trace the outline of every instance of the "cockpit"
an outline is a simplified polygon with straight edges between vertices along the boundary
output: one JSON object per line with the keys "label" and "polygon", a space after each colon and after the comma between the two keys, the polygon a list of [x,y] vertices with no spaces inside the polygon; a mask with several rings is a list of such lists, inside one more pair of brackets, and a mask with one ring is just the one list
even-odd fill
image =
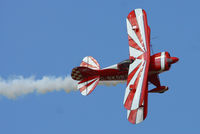
{"label": "cockpit", "polygon": [[134,60],[128,59],[123,61],[119,63],[118,64],[118,69],[121,71],[128,71],[129,67],[130,64],[134,62],[132,61]]}

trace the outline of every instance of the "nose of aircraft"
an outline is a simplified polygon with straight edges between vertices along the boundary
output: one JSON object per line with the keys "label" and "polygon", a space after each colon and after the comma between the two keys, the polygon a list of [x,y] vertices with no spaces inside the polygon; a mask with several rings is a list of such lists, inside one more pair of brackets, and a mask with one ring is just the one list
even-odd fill
{"label": "nose of aircraft", "polygon": [[169,62],[171,63],[169,64],[173,64],[176,63],[179,59],[180,58],[174,57],[170,57]]}
{"label": "nose of aircraft", "polygon": [[175,57],[171,57],[172,61],[171,65],[172,64],[178,62],[179,58]]}

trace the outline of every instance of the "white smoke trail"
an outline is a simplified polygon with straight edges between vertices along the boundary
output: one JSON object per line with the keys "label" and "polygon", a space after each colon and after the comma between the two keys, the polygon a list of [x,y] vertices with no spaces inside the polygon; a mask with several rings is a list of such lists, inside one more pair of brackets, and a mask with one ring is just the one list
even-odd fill
{"label": "white smoke trail", "polygon": [[25,78],[22,76],[15,76],[17,77],[10,78],[7,80],[4,79],[0,77],[0,95],[4,96],[8,98],[12,98],[13,99],[19,96],[20,96],[35,92],[40,93],[44,93],[54,91],[64,90],[67,92],[74,91],[72,90],[77,90],[77,82],[72,79],[71,78],[70,76],[66,77],[62,77],[46,76],[42,77],[42,79],[38,79],[37,81],[34,76],[28,77],[30,78]]}

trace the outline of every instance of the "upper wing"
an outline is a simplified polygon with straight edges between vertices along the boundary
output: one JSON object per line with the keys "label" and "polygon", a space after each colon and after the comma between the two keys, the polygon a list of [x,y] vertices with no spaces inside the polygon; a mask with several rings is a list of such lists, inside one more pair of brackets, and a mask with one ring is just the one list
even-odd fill
{"label": "upper wing", "polygon": [[125,92],[124,103],[125,108],[129,110],[135,110],[139,108],[142,104],[144,102],[145,92],[147,92],[146,87],[147,89],[148,79],[147,81],[149,67],[150,59],[150,29],[147,23],[147,19],[145,11],[141,9],[136,9],[129,14],[127,18],[127,28],[129,43],[129,52],[130,54],[129,58],[134,60],[134,61],[131,65],[130,63],[129,69],[127,83],[127,87]]}

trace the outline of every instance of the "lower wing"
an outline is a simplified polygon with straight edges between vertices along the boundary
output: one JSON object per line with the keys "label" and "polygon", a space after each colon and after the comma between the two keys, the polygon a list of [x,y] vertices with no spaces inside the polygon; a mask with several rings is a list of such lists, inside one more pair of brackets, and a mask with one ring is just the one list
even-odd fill
{"label": "lower wing", "polygon": [[138,108],[134,110],[127,110],[127,118],[129,121],[130,122],[133,124],[137,124],[142,122],[144,119],[145,121],[145,119],[147,115],[147,111],[148,101],[147,102],[148,98],[148,94],[146,91],[144,101],[143,100],[143,105],[142,105]]}

